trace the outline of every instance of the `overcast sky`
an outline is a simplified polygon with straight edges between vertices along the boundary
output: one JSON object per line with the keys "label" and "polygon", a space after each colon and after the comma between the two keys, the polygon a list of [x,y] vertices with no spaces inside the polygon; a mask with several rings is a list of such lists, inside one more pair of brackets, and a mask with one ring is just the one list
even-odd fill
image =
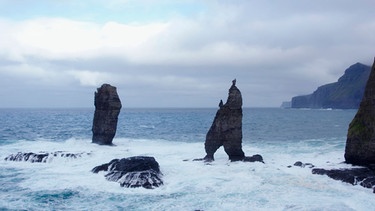
{"label": "overcast sky", "polygon": [[372,65],[375,54],[375,0],[269,0],[222,0],[94,0],[88,1],[66,0],[0,0],[0,107],[93,107],[94,93],[101,84],[106,83],[116,86],[124,107],[216,107],[221,99],[226,100],[232,79],[237,78],[237,86],[242,92],[244,107],[275,107],[297,95],[312,93],[318,86],[336,81],[349,66],[357,62]]}

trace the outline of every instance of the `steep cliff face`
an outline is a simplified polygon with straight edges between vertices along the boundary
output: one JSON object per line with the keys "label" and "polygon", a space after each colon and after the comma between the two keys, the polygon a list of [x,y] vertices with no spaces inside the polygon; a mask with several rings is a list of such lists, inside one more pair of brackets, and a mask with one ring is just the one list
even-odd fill
{"label": "steep cliff face", "polygon": [[369,76],[371,67],[360,63],[356,63],[345,70],[345,74],[335,83],[327,84],[320,87],[315,91],[312,94],[308,95],[293,97],[291,107],[294,108],[323,108],[346,109],[354,109],[358,108],[360,103],[363,96],[365,86]]}
{"label": "steep cliff face", "polygon": [[375,100],[375,60],[372,67],[371,74],[368,80],[365,90],[364,95],[357,113],[353,119],[349,126],[347,137],[345,152],[345,159],[347,163],[355,164],[356,165],[375,166]]}

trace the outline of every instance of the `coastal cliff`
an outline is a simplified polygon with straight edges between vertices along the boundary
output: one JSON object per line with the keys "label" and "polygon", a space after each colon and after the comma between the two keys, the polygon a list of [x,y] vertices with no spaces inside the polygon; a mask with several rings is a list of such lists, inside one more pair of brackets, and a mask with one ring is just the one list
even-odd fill
{"label": "coastal cliff", "polygon": [[347,137],[345,152],[345,158],[346,162],[356,165],[362,165],[366,166],[370,165],[374,168],[375,164],[375,104],[374,100],[375,96],[375,59],[372,67],[371,74],[368,80],[362,101],[361,100],[360,106],[355,116],[349,126]]}
{"label": "coastal cliff", "polygon": [[345,70],[345,72],[343,76],[339,78],[337,82],[328,84],[321,86],[315,91],[311,94],[307,95],[293,97],[291,103],[291,108],[309,108],[318,109],[322,108],[345,109],[356,109],[358,108],[364,93],[365,86],[370,74],[371,67],[360,63],[356,63]]}

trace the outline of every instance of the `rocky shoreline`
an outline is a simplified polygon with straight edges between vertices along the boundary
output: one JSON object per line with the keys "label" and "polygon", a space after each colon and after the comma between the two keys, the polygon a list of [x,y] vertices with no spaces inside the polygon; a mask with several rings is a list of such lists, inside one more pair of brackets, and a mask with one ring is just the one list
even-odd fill
{"label": "rocky shoreline", "polygon": [[354,185],[360,185],[366,188],[370,188],[373,189],[373,193],[375,193],[375,171],[372,169],[365,167],[352,167],[354,168],[338,169],[331,169],[329,170],[320,168],[316,168],[312,169],[312,174],[322,175],[326,175],[331,178],[335,180],[337,180]]}
{"label": "rocky shoreline", "polygon": [[[315,168],[314,164],[297,161],[293,166],[304,168],[307,167],[312,169],[312,174],[321,175],[326,175],[331,178],[355,185],[360,185],[367,188],[372,188],[375,194],[375,100],[375,60],[371,72],[359,110],[349,126],[345,151],[345,157],[346,163],[360,166],[346,169],[331,169]],[[262,156],[258,154],[251,156],[246,156],[242,149],[242,96],[240,91],[236,85],[236,80],[233,80],[229,91],[227,100],[225,104],[220,100],[219,107],[212,124],[208,132],[204,143],[206,155],[204,158],[194,159],[194,161],[214,162],[214,153],[222,146],[227,154],[230,161],[256,162],[260,162],[264,163]],[[110,181],[116,181],[123,187],[133,188],[140,187],[151,189],[158,187],[164,184],[158,162],[153,157],[141,156],[136,156],[119,159],[114,159],[107,163],[97,166],[91,170],[93,173],[106,172],[105,178]],[[112,145],[112,141],[116,131],[118,115],[122,106],[115,87],[108,84],[103,84],[95,94],[95,112],[92,130],[93,134],[92,142],[101,145]],[[37,153],[29,152],[25,153],[21,152],[7,156],[5,161],[19,161],[38,162],[45,163],[53,157],[78,158],[91,153],[73,153],[58,151],[53,153],[43,152]]]}

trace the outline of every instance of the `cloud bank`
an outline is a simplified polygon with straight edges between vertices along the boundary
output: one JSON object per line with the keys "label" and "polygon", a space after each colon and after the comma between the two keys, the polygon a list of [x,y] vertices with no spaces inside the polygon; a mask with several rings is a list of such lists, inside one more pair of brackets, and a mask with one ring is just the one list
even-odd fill
{"label": "cloud bank", "polygon": [[[4,15],[0,17],[0,82],[3,86],[0,92],[2,99],[0,107],[91,107],[93,103],[93,93],[103,82],[117,86],[125,107],[213,107],[226,95],[232,79],[237,78],[238,86],[242,92],[245,106],[266,107],[279,106],[282,101],[288,100],[294,95],[311,93],[317,86],[336,81],[349,65],[359,62],[371,65],[374,56],[375,36],[375,16],[372,10],[374,3],[367,1],[356,2],[350,1],[284,1],[280,2],[248,1],[239,1],[235,3],[224,1],[208,1],[203,5],[199,1],[182,1],[182,6],[170,1],[159,1],[165,7],[158,7],[154,10],[148,6],[149,1],[108,1],[104,6],[104,1],[94,1],[105,8],[98,16],[108,15],[114,19],[103,21],[103,18],[83,18],[68,14],[53,15],[45,14],[38,15],[37,9],[31,17],[16,18]],[[133,8],[148,10],[150,19],[137,21]],[[89,7],[85,4],[77,5],[68,0],[64,6],[77,10]],[[7,2],[7,7],[23,7]],[[113,14],[124,13],[122,17]],[[182,8],[191,8],[188,12]]]}

